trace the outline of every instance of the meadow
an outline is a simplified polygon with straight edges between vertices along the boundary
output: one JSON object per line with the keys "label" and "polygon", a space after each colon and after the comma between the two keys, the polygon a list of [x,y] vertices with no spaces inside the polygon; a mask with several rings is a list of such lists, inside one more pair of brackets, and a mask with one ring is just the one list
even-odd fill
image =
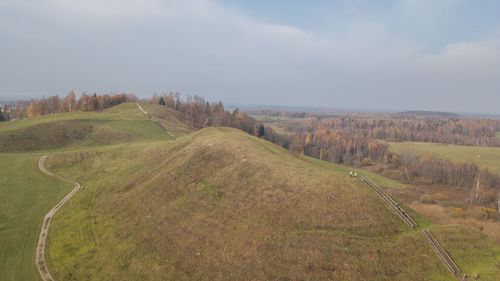
{"label": "meadow", "polygon": [[35,249],[44,215],[67,193],[72,189],[71,185],[48,176],[40,172],[38,168],[38,161],[41,155],[24,155],[10,156],[0,155],[0,274],[0,280],[40,280],[34,262]]}
{"label": "meadow", "polygon": [[494,147],[468,146],[450,145],[446,144],[430,143],[406,142],[402,143],[390,142],[389,150],[396,153],[401,154],[404,150],[412,151],[417,157],[427,153],[431,153],[438,157],[450,160],[456,162],[471,162],[475,163],[482,168],[488,168],[490,172],[496,173],[500,171],[500,148]]}

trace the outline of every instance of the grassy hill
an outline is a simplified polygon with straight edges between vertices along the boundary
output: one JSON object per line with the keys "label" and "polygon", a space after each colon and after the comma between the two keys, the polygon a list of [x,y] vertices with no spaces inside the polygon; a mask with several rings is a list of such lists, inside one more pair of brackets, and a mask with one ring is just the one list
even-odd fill
{"label": "grassy hill", "polygon": [[170,132],[177,137],[182,136],[193,131],[194,130],[190,128],[185,124],[178,119],[180,113],[165,106],[157,104],[140,104],[153,119]]}
{"label": "grassy hill", "polygon": [[[279,147],[235,129],[225,128],[208,128],[188,134],[192,130],[175,118],[176,114],[156,105],[142,105],[156,123],[144,116],[135,103],[127,103],[99,112],[71,112],[0,124],[0,146],[9,151],[50,151],[47,167],[51,170],[82,182],[82,187],[53,218],[48,242],[47,259],[51,271],[57,280],[361,280],[453,280],[418,231],[409,230],[382,202],[371,190],[357,179],[350,178],[345,167],[306,157],[298,157]],[[33,256],[42,216],[72,187],[38,172],[36,162],[41,155],[1,156],[0,203],[0,280],[35,280]],[[493,280],[499,273],[500,246],[480,233],[468,228],[434,226],[417,216],[420,225],[433,230],[464,271],[481,273],[481,280]],[[379,177],[373,179],[383,185],[401,188],[398,183]],[[183,138],[173,142],[162,127]]]}
{"label": "grassy hill", "polygon": [[[112,144],[116,143],[146,140],[167,140],[171,139],[160,126],[144,116],[135,103],[125,103],[99,112],[75,112],[47,115],[25,120],[0,123],[0,152],[14,152],[47,150],[65,147],[75,148],[80,147]],[[171,125],[168,121],[163,126]]]}
{"label": "grassy hill", "polygon": [[[128,146],[141,145],[147,145],[151,143],[170,141],[172,138],[166,134],[165,130],[144,116],[135,103],[127,103],[99,112],[75,112],[50,115],[24,120],[8,122],[0,122],[0,152],[50,151],[89,148],[96,149],[105,145],[110,148],[118,146],[122,149]],[[50,177],[41,173],[38,168],[38,161],[43,153],[34,154],[0,155],[0,280],[40,280],[34,264],[35,249],[43,217],[73,186]]]}
{"label": "grassy hill", "polygon": [[431,153],[441,158],[448,159],[455,162],[471,162],[475,163],[482,168],[487,168],[492,172],[496,172],[500,171],[500,148],[494,147],[466,146],[453,145],[433,143],[427,143],[409,142],[399,143],[391,142],[389,149],[394,152],[400,154],[405,150],[411,150],[417,157],[426,153]]}
{"label": "grassy hill", "polygon": [[[450,275],[418,231],[410,231],[382,202],[371,190],[357,179],[350,178],[346,173],[323,164],[298,158],[281,148],[235,129],[223,128],[207,128],[188,135],[175,142],[110,146],[97,149],[59,153],[49,156],[48,168],[83,182],[82,189],[60,211],[54,219],[48,249],[49,267],[58,280],[338,280],[453,280]],[[494,280],[499,273],[500,246],[485,236],[470,229],[450,227],[434,227],[464,272],[480,272],[483,280]],[[428,223],[419,217],[420,224],[429,227]]]}

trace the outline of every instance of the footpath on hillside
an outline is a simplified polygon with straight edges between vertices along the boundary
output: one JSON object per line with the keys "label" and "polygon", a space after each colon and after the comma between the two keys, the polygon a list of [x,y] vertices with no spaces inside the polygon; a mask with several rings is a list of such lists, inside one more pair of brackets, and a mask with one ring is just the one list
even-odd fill
{"label": "footpath on hillside", "polygon": [[165,130],[167,134],[173,138],[175,141],[177,138],[177,137],[168,131],[159,121],[155,119],[137,103],[136,104],[141,111],[142,111],[145,116],[157,124]]}
{"label": "footpath on hillside", "polygon": [[[417,227],[417,223],[416,222],[403,207],[402,207],[375,183],[368,178],[362,177],[362,181],[372,188],[391,208],[398,216],[402,221],[406,223],[409,227],[413,229]],[[452,258],[442,246],[430,230],[420,230],[421,233],[425,239],[436,253],[440,259],[453,276],[458,278],[461,271],[458,266]]]}
{"label": "footpath on hillside", "polygon": [[36,249],[35,263],[38,270],[43,281],[55,281],[51,274],[47,266],[45,259],[45,251],[47,238],[49,231],[51,221],[55,213],[79,190],[80,184],[77,182],[48,171],[44,166],[44,162],[48,156],[46,154],[40,158],[39,163],[39,167],[40,171],[50,176],[69,183],[73,184],[74,188],[45,215],[39,237],[38,243]]}

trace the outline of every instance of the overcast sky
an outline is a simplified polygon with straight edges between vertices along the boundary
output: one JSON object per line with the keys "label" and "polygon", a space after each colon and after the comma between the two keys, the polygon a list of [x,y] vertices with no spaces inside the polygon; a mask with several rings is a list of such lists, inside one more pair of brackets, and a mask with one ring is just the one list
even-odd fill
{"label": "overcast sky", "polygon": [[48,96],[56,94],[65,95],[68,91],[97,93],[130,92],[149,97],[153,92],[177,91],[184,95],[197,94],[211,100],[221,100],[227,104],[256,104],[369,109],[414,109],[462,112],[500,113],[500,1],[494,0],[352,0],[305,1],[301,0],[73,0],[0,0],[0,99]]}

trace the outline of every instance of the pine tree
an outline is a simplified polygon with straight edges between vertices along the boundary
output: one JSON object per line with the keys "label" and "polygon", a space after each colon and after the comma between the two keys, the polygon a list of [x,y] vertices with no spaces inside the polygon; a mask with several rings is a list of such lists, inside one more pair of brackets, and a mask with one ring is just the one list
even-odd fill
{"label": "pine tree", "polygon": [[166,103],[165,102],[163,98],[164,97],[160,97],[159,104],[165,106]]}
{"label": "pine tree", "polygon": [[6,121],[6,120],[3,115],[3,113],[1,107],[0,108],[0,123],[2,121]]}
{"label": "pine tree", "polygon": [[265,129],[263,125],[260,125],[259,132],[258,134],[259,138],[265,135]]}

